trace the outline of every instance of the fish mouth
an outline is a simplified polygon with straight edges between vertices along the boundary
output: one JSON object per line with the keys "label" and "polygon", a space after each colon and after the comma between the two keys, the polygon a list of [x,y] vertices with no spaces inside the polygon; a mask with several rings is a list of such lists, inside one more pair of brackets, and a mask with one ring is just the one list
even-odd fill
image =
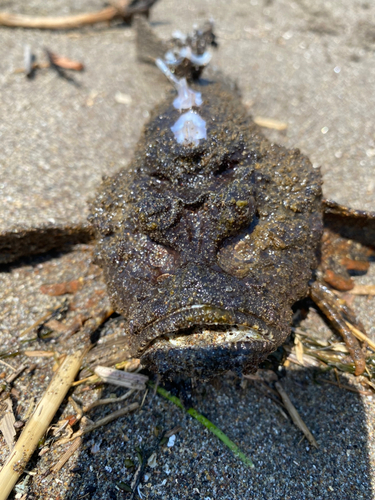
{"label": "fish mouth", "polygon": [[247,335],[249,340],[259,340],[273,342],[277,331],[268,325],[260,318],[240,311],[229,310],[208,304],[194,304],[174,311],[145,325],[140,332],[132,336],[132,348],[138,355],[143,353],[149,346],[160,338],[168,338],[172,342],[181,342],[191,335],[194,330],[202,342],[208,341],[208,331],[214,331],[218,332],[215,337],[211,332],[210,339],[216,343],[243,341]]}
{"label": "fish mouth", "polygon": [[220,373],[230,370],[241,372],[252,372],[258,364],[277,348],[280,332],[266,324],[262,319],[239,311],[232,311],[205,304],[198,304],[179,309],[146,325],[138,335],[134,335],[131,340],[133,350],[141,359],[143,365],[166,378],[191,377],[209,378]]}
{"label": "fish mouth", "polygon": [[206,380],[231,370],[238,374],[254,372],[265,358],[276,349],[277,344],[270,339],[265,338],[259,331],[248,326],[228,325],[216,325],[211,327],[205,326],[195,326],[190,329],[164,335],[155,339],[148,347],[141,357],[142,364],[152,371],[159,374],[163,379],[176,379],[197,378],[201,380]]}

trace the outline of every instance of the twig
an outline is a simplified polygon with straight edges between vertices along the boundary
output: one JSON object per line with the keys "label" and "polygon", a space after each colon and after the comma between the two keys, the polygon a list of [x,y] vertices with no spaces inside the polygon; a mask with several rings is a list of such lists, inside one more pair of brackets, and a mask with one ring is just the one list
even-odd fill
{"label": "twig", "polygon": [[[0,389],[1,399],[5,399],[8,397],[10,390],[10,386],[14,381],[27,367],[26,365],[22,364],[22,365],[10,374],[5,380],[5,384],[0,387]],[[5,394],[1,393],[5,392]]]}
{"label": "twig", "polygon": [[12,366],[4,361],[0,359],[0,364],[2,364],[7,367],[13,371],[16,371],[16,369]]}
{"label": "twig", "polygon": [[131,495],[129,500],[134,500],[138,492],[139,497],[142,498],[139,491],[139,484],[142,477],[144,471],[148,464],[150,458],[155,452],[158,447],[161,443],[165,435],[164,433],[160,433],[162,434],[157,438],[156,442],[150,449],[146,450],[138,450],[138,458],[140,463],[133,477],[130,487],[132,491]]}
{"label": "twig", "polygon": [[318,444],[314,437],[305,424],[299,414],[297,410],[292,403],[285,391],[280,382],[275,382],[275,386],[280,395],[285,407],[286,408],[294,423],[304,434],[310,443],[312,445],[316,448],[318,448]]}
{"label": "twig", "polygon": [[101,382],[101,380],[98,376],[94,375],[92,375],[90,376],[77,381],[73,382],[72,387],[77,387],[75,386],[81,385],[85,383],[89,384],[93,384],[99,382]]}
{"label": "twig", "polygon": [[101,405],[113,404],[114,403],[121,402],[129,398],[135,391],[136,390],[132,389],[125,393],[123,396],[115,398],[110,398],[102,399],[95,401],[89,405],[84,407],[83,410],[85,413],[90,411],[94,408]]}
{"label": "twig", "polygon": [[86,25],[91,25],[103,22],[109,22],[117,18],[121,19],[128,23],[136,13],[142,13],[147,15],[151,7],[158,0],[148,0],[137,2],[132,7],[130,0],[121,0],[117,2],[112,2],[114,5],[109,6],[99,11],[66,16],[48,17],[29,16],[4,12],[0,12],[0,25],[11,27],[16,27],[38,29],[73,29],[82,27]]}
{"label": "twig", "polygon": [[359,295],[371,295],[371,296],[375,295],[375,285],[355,285],[354,288],[349,291],[350,294]]}
{"label": "twig", "polygon": [[[238,446],[225,435],[222,431],[206,418],[198,412],[193,408],[188,408],[187,413],[197,420],[202,424],[213,434],[217,437],[232,451],[234,455],[241,459],[244,464],[250,467],[254,467],[253,462],[240,450]],[[172,402],[181,409],[185,411],[185,409],[180,399],[175,396],[171,395],[168,391],[163,388],[158,386],[156,390],[158,394]],[[148,382],[148,385],[153,388],[156,386],[152,382]]]}
{"label": "twig", "polygon": [[54,473],[59,471],[66,463],[69,459],[80,446],[82,442],[82,437],[77,437],[63,455],[61,457],[58,461],[50,470],[50,472]]}
{"label": "twig", "polygon": [[319,382],[327,383],[338,387],[354,393],[363,395],[372,396],[374,392],[359,390],[361,389],[356,389],[345,384],[321,378],[320,378],[315,379]]}
{"label": "twig", "polygon": [[24,355],[28,357],[54,357],[56,354],[56,352],[52,351],[46,351],[38,350],[30,351],[32,350],[27,350],[23,352]]}
{"label": "twig", "polygon": [[90,25],[102,22],[107,22],[112,20],[120,15],[118,9],[112,6],[111,6],[96,12],[79,14],[69,16],[47,17],[29,16],[4,12],[0,12],[0,25],[11,27],[16,27],[38,29],[67,29],[78,28],[86,25]]}
{"label": "twig", "polygon": [[49,311],[36,321],[30,326],[23,331],[19,336],[20,338],[25,336],[29,333],[35,328],[39,326],[40,324],[51,316],[53,312],[51,311]]}
{"label": "twig", "polygon": [[268,128],[280,131],[282,131],[286,130],[288,126],[287,123],[277,120],[274,119],[257,116],[258,117],[254,117],[254,122],[258,125],[265,128]]}
{"label": "twig", "polygon": [[346,323],[348,327],[352,332],[355,336],[355,337],[364,342],[367,343],[370,348],[374,351],[375,351],[375,342],[374,342],[367,336],[353,325],[348,322],[346,322]]}
{"label": "twig", "polygon": [[140,408],[143,408],[148,392],[148,387],[145,391],[145,392],[143,396]]}
{"label": "twig", "polygon": [[13,383],[18,377],[27,367],[27,365],[22,364],[11,374],[6,378],[6,382],[9,384]]}
{"label": "twig", "polygon": [[162,437],[167,438],[168,438],[177,433],[183,430],[184,429],[180,426],[176,426],[169,431],[165,432],[164,436]]}
{"label": "twig", "polygon": [[0,473],[0,500],[6,500],[13,488],[19,477],[23,472],[29,460],[50,424],[78,372],[85,354],[87,350],[83,350],[68,356],[54,376],[47,389],[21,434],[12,452],[8,458]]}
{"label": "twig", "polygon": [[[135,410],[139,407],[139,403],[135,402],[110,414],[103,418],[97,421],[83,429],[76,432],[71,438],[74,439],[88,433],[93,431],[100,427],[106,425],[116,419],[130,412]],[[0,499],[1,500],[1,496]]]}

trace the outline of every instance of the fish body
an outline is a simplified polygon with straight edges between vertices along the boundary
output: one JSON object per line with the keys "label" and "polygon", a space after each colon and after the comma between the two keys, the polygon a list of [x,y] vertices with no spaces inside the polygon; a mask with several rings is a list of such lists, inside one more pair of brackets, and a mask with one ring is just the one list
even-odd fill
{"label": "fish body", "polygon": [[[299,150],[289,150],[268,141],[246,111],[235,87],[219,77],[215,80],[201,80],[188,88],[195,96],[186,106],[178,104],[179,93],[171,92],[164,101],[154,109],[137,146],[130,167],[104,180],[91,209],[90,219],[98,236],[97,261],[103,268],[111,300],[116,311],[127,319],[126,336],[133,355],[142,357],[143,364],[166,377],[208,377],[231,369],[240,372],[250,372],[285,340],[290,332],[293,303],[307,295],[308,285],[317,266],[318,250],[323,228],[322,209],[321,174]],[[181,129],[181,120],[185,120],[185,129]]]}

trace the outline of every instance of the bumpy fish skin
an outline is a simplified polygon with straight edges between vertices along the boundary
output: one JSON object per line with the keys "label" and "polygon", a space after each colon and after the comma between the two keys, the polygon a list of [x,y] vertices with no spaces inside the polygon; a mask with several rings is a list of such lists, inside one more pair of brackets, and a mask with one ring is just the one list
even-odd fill
{"label": "bumpy fish skin", "polygon": [[[143,363],[166,376],[195,376],[208,377],[230,369],[247,372],[255,370],[259,362],[280,345],[289,334],[293,303],[306,296],[309,282],[317,265],[317,250],[322,232],[321,173],[297,150],[288,150],[269,142],[247,114],[236,91],[224,82],[206,82],[192,86],[202,94],[202,105],[194,110],[206,123],[208,137],[193,144],[178,144],[172,130],[182,112],[173,107],[174,93],[154,110],[136,149],[130,168],[122,170],[113,177],[105,179],[92,206],[90,219],[98,236],[97,261],[103,267],[113,307],[127,319],[127,335],[133,355],[142,356]],[[231,327],[248,329],[252,334],[231,342],[222,332]],[[186,335],[186,343],[168,341],[178,333]],[[199,330],[212,330],[203,343],[199,341]]]}

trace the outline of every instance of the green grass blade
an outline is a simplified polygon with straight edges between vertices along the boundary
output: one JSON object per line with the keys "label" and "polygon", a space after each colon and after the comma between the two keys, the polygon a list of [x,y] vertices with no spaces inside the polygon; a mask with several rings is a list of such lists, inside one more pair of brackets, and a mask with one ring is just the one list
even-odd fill
{"label": "green grass blade", "polygon": [[[229,439],[227,435],[223,432],[210,421],[193,408],[189,408],[186,412],[198,421],[203,425],[213,434],[223,442],[232,452],[236,456],[247,466],[252,468],[254,465],[250,458],[245,455],[234,442]],[[161,387],[158,386],[156,390],[159,395],[172,402],[181,409],[185,411],[185,409],[179,398],[170,394],[170,392]],[[149,382],[149,385],[153,388],[155,388],[155,384]]]}

